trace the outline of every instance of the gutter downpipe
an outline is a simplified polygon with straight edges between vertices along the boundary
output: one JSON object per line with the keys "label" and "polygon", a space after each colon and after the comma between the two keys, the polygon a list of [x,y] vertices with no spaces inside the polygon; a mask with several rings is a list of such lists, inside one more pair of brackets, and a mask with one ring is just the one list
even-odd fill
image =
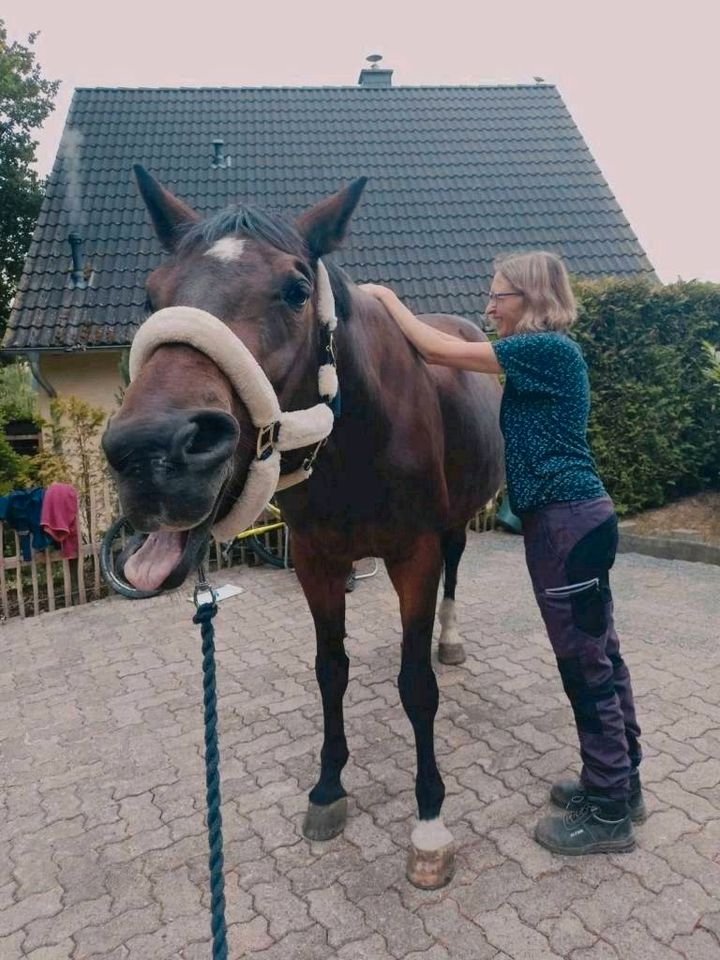
{"label": "gutter downpipe", "polygon": [[28,351],[26,355],[29,363],[33,378],[39,386],[41,386],[49,398],[53,399],[57,397],[57,393],[54,387],[45,379],[40,370],[40,356],[38,351]]}

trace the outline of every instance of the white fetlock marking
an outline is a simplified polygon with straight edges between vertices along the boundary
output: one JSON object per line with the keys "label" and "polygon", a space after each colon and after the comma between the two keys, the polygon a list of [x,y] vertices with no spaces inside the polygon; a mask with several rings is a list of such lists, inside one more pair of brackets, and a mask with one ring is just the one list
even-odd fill
{"label": "white fetlock marking", "polygon": [[457,619],[455,601],[449,598],[443,598],[439,611],[439,619],[441,626],[441,632],[439,640],[439,644],[461,644],[463,641],[459,633],[457,626]]}
{"label": "white fetlock marking", "polygon": [[424,821],[416,821],[416,825],[411,835],[411,843],[417,850],[429,851],[440,850],[453,843],[453,836],[444,824],[441,816],[432,820]]}

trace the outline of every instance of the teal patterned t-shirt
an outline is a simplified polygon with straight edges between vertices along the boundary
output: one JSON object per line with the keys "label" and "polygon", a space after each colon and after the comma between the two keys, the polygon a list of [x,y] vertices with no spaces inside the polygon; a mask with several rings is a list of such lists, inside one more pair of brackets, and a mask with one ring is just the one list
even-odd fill
{"label": "teal patterned t-shirt", "polygon": [[553,332],[515,334],[495,341],[492,346],[506,379],[500,415],[501,428],[505,441],[507,488],[511,508],[516,514],[530,511],[552,502],[590,499],[605,495],[605,490],[597,472],[587,441],[587,425],[590,406],[590,395],[587,367],[579,346],[566,335]]}

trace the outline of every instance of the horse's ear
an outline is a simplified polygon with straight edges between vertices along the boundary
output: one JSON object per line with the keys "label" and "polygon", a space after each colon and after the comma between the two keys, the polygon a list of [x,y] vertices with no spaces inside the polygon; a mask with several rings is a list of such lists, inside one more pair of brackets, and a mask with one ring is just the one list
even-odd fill
{"label": "horse's ear", "polygon": [[184,229],[201,218],[194,210],[176,197],[168,190],[140,164],[134,164],[133,169],[141,195],[150,214],[158,239],[166,251],[173,252]]}
{"label": "horse's ear", "polygon": [[305,240],[312,256],[318,258],[339,247],[345,235],[349,221],[358,203],[367,181],[367,177],[361,177],[339,192],[317,204],[302,214],[296,221],[296,227]]}

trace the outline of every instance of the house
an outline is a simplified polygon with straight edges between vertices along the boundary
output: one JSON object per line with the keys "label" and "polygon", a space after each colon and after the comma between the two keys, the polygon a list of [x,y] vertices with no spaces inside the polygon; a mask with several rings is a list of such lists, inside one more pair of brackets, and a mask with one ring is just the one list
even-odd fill
{"label": "house", "polygon": [[479,291],[489,286],[494,256],[505,251],[542,247],[562,253],[571,271],[582,276],[655,274],[555,87],[549,84],[424,87],[393,86],[391,69],[363,69],[356,87],[258,88],[82,89],[76,90],[3,345],[5,354],[29,358],[46,407],[51,394],[75,394],[110,411],[115,410],[121,357],[144,315],[144,279],[162,255],[130,171],[137,161],[202,213],[214,212],[238,199],[265,210],[293,215],[362,174],[371,178],[344,249],[334,256],[355,279],[390,283],[414,310],[455,312],[480,322],[483,308]]}

